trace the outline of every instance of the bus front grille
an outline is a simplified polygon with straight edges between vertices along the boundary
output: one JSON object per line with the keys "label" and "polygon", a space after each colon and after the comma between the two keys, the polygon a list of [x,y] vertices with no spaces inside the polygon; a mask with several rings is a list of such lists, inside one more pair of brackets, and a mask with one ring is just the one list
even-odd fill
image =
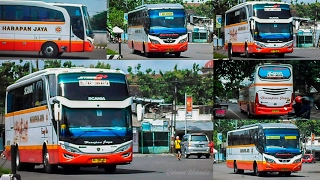
{"label": "bus front grille", "polygon": [[272,95],[282,95],[286,93],[287,90],[288,92],[288,88],[262,88],[262,89],[265,94]]}

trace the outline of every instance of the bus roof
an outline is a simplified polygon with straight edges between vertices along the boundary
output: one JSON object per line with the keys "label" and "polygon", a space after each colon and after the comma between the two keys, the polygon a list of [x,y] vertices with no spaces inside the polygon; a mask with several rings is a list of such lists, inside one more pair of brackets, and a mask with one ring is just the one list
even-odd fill
{"label": "bus roof", "polygon": [[26,5],[35,3],[36,4],[47,4],[46,2],[42,1],[31,1],[17,0],[1,0],[0,3],[1,4],[6,4],[10,3],[15,4],[26,4]]}
{"label": "bus roof", "polygon": [[292,65],[290,64],[274,63],[260,63],[256,65],[257,67],[260,66],[272,66],[276,65],[277,67],[277,65],[282,66],[284,66],[292,68]]}
{"label": "bus roof", "polygon": [[294,129],[298,129],[298,127],[293,124],[283,123],[255,123],[257,124],[253,124],[240,127],[240,129],[239,130],[248,128],[258,126],[262,127],[263,129],[274,128],[283,128]]}
{"label": "bus roof", "polygon": [[184,9],[184,8],[181,4],[175,3],[177,4],[171,3],[164,3],[160,4],[145,4],[137,7],[132,11],[129,12],[129,13],[141,10],[142,9]]}
{"label": "bus roof", "polygon": [[230,11],[232,11],[236,9],[240,9],[239,8],[244,6],[247,5],[262,4],[285,4],[289,5],[289,4],[285,2],[281,2],[265,1],[246,1],[248,2],[244,2],[235,6],[231,8],[227,11],[226,12],[226,13]]}
{"label": "bus roof", "polygon": [[55,5],[61,5],[66,6],[79,7],[84,6],[86,5],[80,4],[75,4],[69,3],[59,2],[55,2],[53,3],[48,3],[46,4]]}
{"label": "bus roof", "polygon": [[27,75],[19,79],[13,84],[7,87],[7,91],[8,91],[19,86],[25,82],[32,81],[32,78],[37,78],[40,76],[50,74],[70,73],[82,72],[101,73],[117,73],[125,75],[125,74],[123,71],[119,70],[109,69],[91,68],[76,67],[72,67],[70,68],[50,68],[38,71]]}

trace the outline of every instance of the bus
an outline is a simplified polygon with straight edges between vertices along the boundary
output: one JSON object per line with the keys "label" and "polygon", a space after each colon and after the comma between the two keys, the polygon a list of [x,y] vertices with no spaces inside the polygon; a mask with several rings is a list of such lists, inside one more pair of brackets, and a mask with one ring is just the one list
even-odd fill
{"label": "bus", "polygon": [[250,2],[245,2],[233,7],[225,13],[225,49],[228,49],[228,43],[231,43],[231,55],[236,57],[244,53],[246,57],[250,57],[254,54],[258,56],[270,54],[275,54],[280,57],[284,57],[284,53],[293,53],[293,17],[292,17],[289,4],[282,2],[258,1],[254,1]]}
{"label": "bus", "polygon": [[56,58],[60,56],[65,52],[92,52],[94,48],[94,39],[93,32],[90,25],[88,12],[86,6],[77,4],[47,3],[40,1],[22,1],[2,0],[0,3],[0,51],[30,51],[41,52],[44,57],[49,58]]}
{"label": "bus", "polygon": [[173,54],[177,57],[180,57],[181,53],[187,51],[188,47],[188,37],[186,25],[186,13],[184,7],[180,4],[145,4],[135,8],[136,9],[128,13],[128,47],[133,50],[134,53],[139,52],[137,51],[143,52],[146,57],[150,57],[154,53],[168,53]]}
{"label": "bus", "polygon": [[238,104],[240,109],[244,114],[246,111],[248,118],[254,116],[279,116],[286,115],[293,110],[292,105],[294,100],[293,83],[293,76],[292,67],[290,64],[270,63],[264,63],[256,66],[251,78],[250,79],[251,83],[246,86],[239,91],[239,99]]}
{"label": "bus", "polygon": [[256,176],[264,176],[268,172],[278,172],[279,175],[290,176],[292,171],[293,172],[301,171],[302,163],[302,157],[300,133],[298,128],[294,124],[280,123],[260,123],[244,126],[237,130],[229,131],[227,134],[226,161],[226,167],[233,168],[235,173],[242,174],[246,170],[253,171]]}
{"label": "bus", "polygon": [[17,170],[30,170],[34,169],[35,165],[43,165],[45,173],[53,173],[60,166],[67,170],[75,171],[82,166],[91,166],[103,168],[107,174],[115,172],[117,165],[126,165],[132,162],[133,147],[132,142],[133,135],[132,128],[132,99],[129,95],[128,85],[126,75],[121,70],[112,70],[92,68],[49,68],[32,73],[18,80],[13,84],[7,87],[6,92],[5,115],[5,157],[10,160],[11,158],[11,145],[15,145],[17,164]]}

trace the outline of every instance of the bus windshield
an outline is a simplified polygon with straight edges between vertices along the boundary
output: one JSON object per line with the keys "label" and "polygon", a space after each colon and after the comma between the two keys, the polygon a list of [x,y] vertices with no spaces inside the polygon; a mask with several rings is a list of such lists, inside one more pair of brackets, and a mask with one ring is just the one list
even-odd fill
{"label": "bus windshield", "polygon": [[92,38],[93,40],[94,36],[93,31],[91,27],[90,21],[90,17],[86,6],[82,6],[82,9],[84,16],[86,31],[86,35]]}
{"label": "bus windshield", "polygon": [[[131,126],[131,117],[130,113],[131,107],[128,107],[124,109],[104,109],[88,108],[74,109],[63,106],[62,123],[66,125],[66,130],[67,130],[63,136],[68,137],[73,136],[71,137],[76,137],[80,135],[83,137],[94,136],[94,137],[101,136],[118,136],[116,135],[125,136],[129,127],[130,130]],[[88,130],[90,132],[84,133],[86,134],[81,135],[83,132]]]}
{"label": "bus windshield", "polygon": [[263,42],[285,42],[289,41],[293,39],[293,27],[292,23],[258,23],[257,21],[254,35],[254,39]]}
{"label": "bus windshield", "polygon": [[121,101],[126,99],[129,97],[129,93],[125,77],[126,76],[122,74],[110,73],[107,74],[103,73],[71,73],[69,74],[60,74],[58,77],[58,96],[62,96],[70,100],[95,101],[95,100],[112,101]]}
{"label": "bus windshield", "polygon": [[291,77],[291,71],[289,67],[281,66],[263,66],[265,67],[260,67],[258,71],[258,76],[262,79],[290,79]]}
{"label": "bus windshield", "polygon": [[299,153],[300,151],[299,130],[297,129],[266,129],[264,130],[266,142],[265,143],[266,149],[266,153],[296,153],[294,152]]}
{"label": "bus windshield", "polygon": [[153,28],[185,28],[186,26],[185,15],[185,11],[182,9],[162,9],[158,10],[149,10],[150,22],[150,27]]}
{"label": "bus windshield", "polygon": [[257,4],[253,6],[254,12],[254,16],[255,16],[262,19],[287,19],[292,17],[289,5],[285,4]]}

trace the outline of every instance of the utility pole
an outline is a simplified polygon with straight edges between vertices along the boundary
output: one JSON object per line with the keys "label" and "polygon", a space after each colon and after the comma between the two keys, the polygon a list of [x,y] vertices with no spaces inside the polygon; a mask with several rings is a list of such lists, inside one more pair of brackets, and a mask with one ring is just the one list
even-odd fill
{"label": "utility pole", "polygon": [[32,60],[30,60],[29,63],[29,71],[31,75],[32,72]]}

